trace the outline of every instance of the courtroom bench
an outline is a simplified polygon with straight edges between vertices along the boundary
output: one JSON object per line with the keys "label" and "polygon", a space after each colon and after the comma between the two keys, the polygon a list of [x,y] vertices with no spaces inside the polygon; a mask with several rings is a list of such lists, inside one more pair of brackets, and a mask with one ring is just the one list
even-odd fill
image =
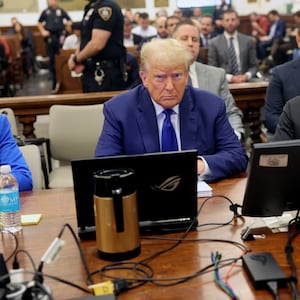
{"label": "courtroom bench", "polygon": [[[0,98],[0,108],[10,107],[18,118],[19,122],[23,125],[23,133],[26,138],[30,138],[35,137],[34,132],[34,123],[36,120],[37,115],[47,115],[51,106],[55,104],[74,105],[78,105],[97,104],[102,103],[121,93],[126,92],[126,90],[121,91],[113,91],[89,93],[60,94],[41,96],[32,96],[10,97]],[[246,118],[252,110],[259,110],[264,105],[264,101],[267,85],[268,87],[268,82],[246,82],[248,83],[229,84],[229,88],[236,101],[237,106],[241,109],[244,114],[245,121],[250,121]]]}

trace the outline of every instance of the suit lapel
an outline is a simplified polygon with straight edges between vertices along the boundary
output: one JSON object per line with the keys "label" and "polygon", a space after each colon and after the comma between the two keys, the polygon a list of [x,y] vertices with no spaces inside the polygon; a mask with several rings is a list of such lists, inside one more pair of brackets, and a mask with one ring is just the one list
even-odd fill
{"label": "suit lapel", "polygon": [[196,149],[196,136],[197,126],[196,117],[196,113],[194,110],[194,101],[196,101],[193,96],[193,93],[191,93],[192,87],[187,86],[183,98],[182,102],[181,102],[179,107],[180,115],[180,128],[181,142],[181,146],[182,150],[192,149]]}
{"label": "suit lapel", "polygon": [[158,130],[156,115],[155,110],[153,105],[149,94],[146,88],[143,88],[138,98],[139,100],[138,105],[137,116],[137,121],[145,149],[145,151],[149,153],[154,152],[159,152],[160,148]]}

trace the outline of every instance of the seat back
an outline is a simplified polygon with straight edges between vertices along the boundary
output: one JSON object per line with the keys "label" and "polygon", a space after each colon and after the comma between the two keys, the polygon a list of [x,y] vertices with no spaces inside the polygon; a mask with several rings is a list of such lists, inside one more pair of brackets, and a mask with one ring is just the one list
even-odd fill
{"label": "seat back", "polygon": [[39,146],[32,144],[31,145],[27,145],[21,146],[19,148],[23,155],[32,174],[33,188],[34,189],[43,189],[44,187],[44,180],[43,176],[41,159]]}
{"label": "seat back", "polygon": [[70,162],[73,159],[86,158],[93,157],[97,142],[102,129],[104,119],[103,114],[103,104],[95,104],[93,105],[53,105],[49,111],[49,133],[51,157],[57,160]]}
{"label": "seat back", "polygon": [[5,114],[7,117],[10,123],[11,127],[11,131],[14,136],[18,136],[18,132],[17,121],[14,112],[11,108],[0,108],[0,114]]}

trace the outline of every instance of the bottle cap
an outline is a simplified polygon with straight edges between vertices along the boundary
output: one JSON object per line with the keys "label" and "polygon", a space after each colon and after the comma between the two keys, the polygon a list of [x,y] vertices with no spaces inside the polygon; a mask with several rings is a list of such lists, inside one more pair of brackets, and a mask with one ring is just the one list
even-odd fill
{"label": "bottle cap", "polygon": [[3,174],[7,174],[11,172],[11,166],[9,165],[4,165],[0,166],[0,173]]}

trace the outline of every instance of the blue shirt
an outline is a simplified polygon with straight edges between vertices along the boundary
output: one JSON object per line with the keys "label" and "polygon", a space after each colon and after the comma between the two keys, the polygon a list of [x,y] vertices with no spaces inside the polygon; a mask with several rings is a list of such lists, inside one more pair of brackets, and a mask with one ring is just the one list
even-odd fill
{"label": "blue shirt", "polygon": [[33,185],[32,182],[32,176],[27,164],[18,146],[15,141],[10,129],[10,124],[6,116],[0,114],[0,165],[10,164],[12,172],[18,182],[19,186],[19,191],[32,190]]}

